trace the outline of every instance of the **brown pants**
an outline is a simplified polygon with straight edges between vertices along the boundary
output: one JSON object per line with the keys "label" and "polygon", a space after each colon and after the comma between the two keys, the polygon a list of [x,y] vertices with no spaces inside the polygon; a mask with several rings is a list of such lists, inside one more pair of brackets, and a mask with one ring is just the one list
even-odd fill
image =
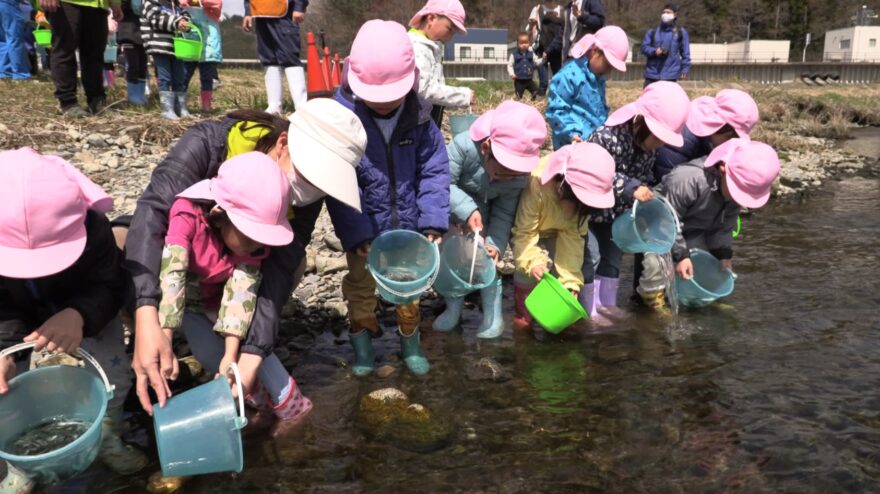
{"label": "brown pants", "polygon": [[[343,279],[342,288],[343,297],[347,302],[351,324],[351,331],[355,333],[365,329],[375,334],[378,332],[378,322],[375,312],[376,308],[375,281],[366,268],[366,258],[354,253],[347,253],[348,272]],[[418,299],[408,304],[395,306],[398,325],[402,334],[411,335],[418,327],[420,320],[419,301]]]}

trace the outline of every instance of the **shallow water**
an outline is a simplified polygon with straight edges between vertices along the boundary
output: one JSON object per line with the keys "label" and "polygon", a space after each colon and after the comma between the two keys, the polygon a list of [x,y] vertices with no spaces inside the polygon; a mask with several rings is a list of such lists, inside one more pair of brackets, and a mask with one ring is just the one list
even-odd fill
{"label": "shallow water", "polygon": [[[433,367],[427,378],[416,378],[403,369],[387,379],[353,377],[338,361],[354,359],[350,344],[327,331],[301,359],[294,375],[316,405],[304,430],[284,441],[273,442],[261,436],[246,439],[245,471],[239,475],[214,475],[191,480],[185,492],[374,492],[395,489],[401,492],[728,492],[864,492],[876,490],[880,471],[880,399],[876,393],[880,368],[880,308],[878,238],[880,231],[880,180],[848,177],[798,202],[775,204],[743,220],[743,234],[735,241],[737,288],[725,302],[697,311],[685,310],[671,322],[626,306],[636,314],[614,331],[585,335],[569,330],[559,337],[506,332],[501,341],[480,341],[474,335],[481,314],[467,310],[464,332],[432,333],[427,313],[422,342]],[[425,453],[412,452],[364,437],[355,423],[358,399],[368,392],[392,385],[453,423],[454,432],[447,446]],[[505,382],[469,381],[465,369],[483,357],[492,357],[513,377]],[[389,331],[375,344],[379,360],[399,366],[397,336]],[[95,491],[134,489],[144,480],[104,479]],[[512,315],[511,287],[505,285],[505,314]],[[630,286],[628,266],[621,287]],[[629,288],[620,290],[621,301],[629,295]]]}
{"label": "shallow water", "polygon": [[87,431],[91,424],[87,422],[73,420],[59,419],[38,425],[22,434],[11,442],[10,453],[21,456],[34,456],[44,454],[61,448],[73,442]]}

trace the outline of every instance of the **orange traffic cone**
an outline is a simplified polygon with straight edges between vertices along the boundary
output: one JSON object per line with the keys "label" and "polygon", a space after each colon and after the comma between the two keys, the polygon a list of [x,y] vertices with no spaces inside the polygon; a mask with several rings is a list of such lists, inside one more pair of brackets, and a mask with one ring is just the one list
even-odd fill
{"label": "orange traffic cone", "polygon": [[331,85],[334,90],[339,87],[341,83],[341,62],[339,53],[336,53],[334,56],[333,66],[331,76]]}
{"label": "orange traffic cone", "polygon": [[317,47],[315,43],[315,35],[311,32],[307,32],[307,87],[308,99],[323,97],[330,97],[332,94],[328,87],[324,77],[322,65],[319,56]]}
{"label": "orange traffic cone", "polygon": [[331,76],[331,59],[330,52],[329,48],[325,46],[323,49],[324,55],[322,59],[322,65],[321,63],[323,77],[328,91],[332,91]]}

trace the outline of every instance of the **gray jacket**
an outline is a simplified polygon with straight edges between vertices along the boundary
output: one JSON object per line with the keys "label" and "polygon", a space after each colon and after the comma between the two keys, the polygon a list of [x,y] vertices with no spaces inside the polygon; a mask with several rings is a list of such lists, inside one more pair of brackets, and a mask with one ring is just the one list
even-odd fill
{"label": "gray jacket", "polygon": [[735,228],[740,207],[734,202],[726,200],[721,191],[721,176],[715,167],[704,169],[705,158],[700,158],[680,165],[663,178],[662,182],[654,188],[655,192],[665,197],[673,207],[681,223],[682,233],[678,235],[672,249],[673,260],[676,262],[689,257],[689,248],[697,248],[707,250],[719,259],[732,259],[732,233]]}

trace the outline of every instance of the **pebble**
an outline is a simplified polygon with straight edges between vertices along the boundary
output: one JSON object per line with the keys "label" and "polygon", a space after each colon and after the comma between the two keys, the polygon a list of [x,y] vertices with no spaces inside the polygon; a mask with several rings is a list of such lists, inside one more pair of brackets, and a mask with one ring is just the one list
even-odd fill
{"label": "pebble", "polygon": [[385,379],[389,377],[397,372],[397,368],[393,366],[389,365],[385,365],[380,367],[376,370],[376,376],[381,379]]}

